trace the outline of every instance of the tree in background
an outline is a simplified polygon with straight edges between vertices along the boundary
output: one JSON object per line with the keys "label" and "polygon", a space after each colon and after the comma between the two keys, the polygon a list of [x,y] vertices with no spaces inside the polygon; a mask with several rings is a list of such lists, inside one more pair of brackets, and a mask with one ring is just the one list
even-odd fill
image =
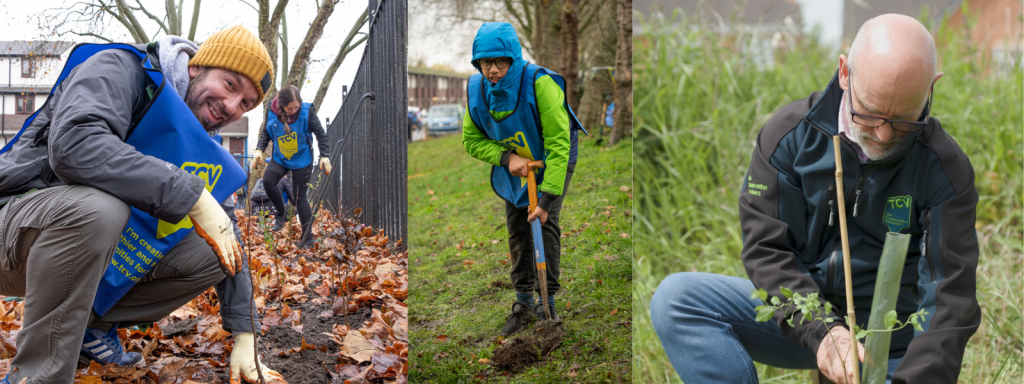
{"label": "tree in background", "polygon": [[615,69],[615,93],[616,107],[612,133],[608,143],[609,146],[614,146],[621,138],[632,135],[632,10],[632,0],[617,0],[618,6],[618,23],[619,29],[618,46]]}

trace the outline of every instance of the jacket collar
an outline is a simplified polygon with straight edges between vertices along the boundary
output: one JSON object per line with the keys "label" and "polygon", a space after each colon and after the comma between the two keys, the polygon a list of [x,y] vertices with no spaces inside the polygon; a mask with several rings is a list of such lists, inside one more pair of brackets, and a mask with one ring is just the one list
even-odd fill
{"label": "jacket collar", "polygon": [[[838,118],[839,108],[842,101],[843,91],[839,84],[838,68],[833,77],[818,98],[804,116],[804,120],[810,123],[829,136],[838,135]],[[911,134],[903,144],[901,148],[888,157],[878,160],[868,160],[860,163],[867,165],[889,166],[901,161],[919,139],[924,131],[931,132],[938,128],[938,120],[930,116],[928,124],[925,128],[918,132]],[[842,147],[857,159],[856,150],[846,142],[841,141]]]}

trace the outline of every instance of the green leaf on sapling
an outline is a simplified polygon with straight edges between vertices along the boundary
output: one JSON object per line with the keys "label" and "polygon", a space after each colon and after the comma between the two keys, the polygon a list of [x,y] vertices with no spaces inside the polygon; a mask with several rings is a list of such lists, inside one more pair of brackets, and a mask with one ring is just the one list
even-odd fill
{"label": "green leaf on sapling", "polygon": [[793,292],[792,290],[785,287],[780,287],[780,290],[784,297],[788,298],[792,298],[793,296]]}
{"label": "green leaf on sapling", "polygon": [[898,322],[897,313],[894,309],[885,314],[884,321],[885,327],[888,329],[892,329]]}
{"label": "green leaf on sapling", "polygon": [[758,311],[755,321],[760,322],[765,322],[771,319],[774,313],[774,307],[765,307]]}
{"label": "green leaf on sapling", "polygon": [[776,296],[772,296],[771,299],[771,304],[774,305],[779,305],[780,303],[780,299]]}

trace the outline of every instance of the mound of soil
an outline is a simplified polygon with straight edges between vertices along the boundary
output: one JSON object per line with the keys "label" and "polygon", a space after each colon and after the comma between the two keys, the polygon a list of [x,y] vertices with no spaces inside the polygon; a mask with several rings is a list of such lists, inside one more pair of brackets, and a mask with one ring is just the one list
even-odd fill
{"label": "mound of soil", "polygon": [[550,353],[554,349],[560,345],[565,335],[561,319],[540,321],[534,328],[532,334],[527,336],[517,336],[496,349],[491,361],[496,368],[514,373],[519,372],[535,364]]}

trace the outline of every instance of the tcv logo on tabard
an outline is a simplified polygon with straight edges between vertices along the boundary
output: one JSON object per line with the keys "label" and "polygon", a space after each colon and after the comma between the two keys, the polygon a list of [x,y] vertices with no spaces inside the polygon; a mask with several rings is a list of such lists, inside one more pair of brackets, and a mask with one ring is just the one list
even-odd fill
{"label": "tcv logo on tabard", "polygon": [[[518,155],[533,161],[537,160],[535,159],[530,149],[524,133],[522,132],[516,132],[514,135],[499,142],[506,148],[515,150]],[[521,178],[521,187],[525,187],[527,183],[526,178]]]}
{"label": "tcv logo on tabard", "polygon": [[[179,167],[183,170],[198,176],[206,183],[206,190],[211,193],[222,173],[223,169],[221,165],[214,165],[202,163],[186,162]],[[163,238],[183,229],[190,229],[194,226],[187,215],[184,219],[176,224],[173,224],[160,220],[158,224],[157,233],[157,239]]]}
{"label": "tcv logo on tabard", "polygon": [[885,205],[885,209],[883,213],[882,222],[888,227],[889,231],[898,233],[901,229],[909,228],[912,215],[912,197],[909,195],[888,197]]}
{"label": "tcv logo on tabard", "polygon": [[284,157],[289,160],[298,152],[298,146],[297,133],[294,131],[289,134],[281,136],[277,141],[277,143],[279,150]]}

